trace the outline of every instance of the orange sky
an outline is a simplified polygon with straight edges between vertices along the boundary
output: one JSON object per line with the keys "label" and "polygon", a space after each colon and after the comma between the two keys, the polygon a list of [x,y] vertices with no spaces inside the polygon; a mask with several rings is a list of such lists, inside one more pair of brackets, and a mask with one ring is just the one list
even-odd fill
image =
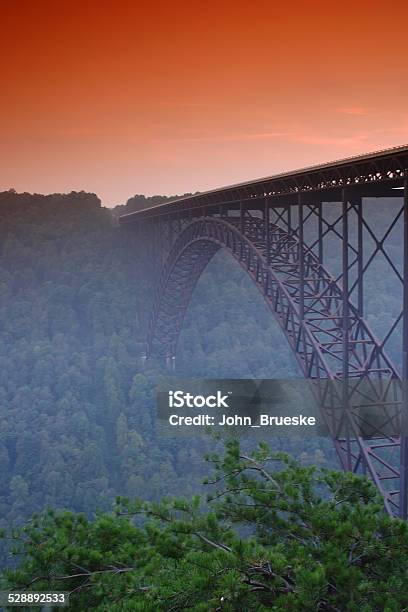
{"label": "orange sky", "polygon": [[319,162],[408,142],[408,3],[370,1],[333,3],[316,1],[268,2],[159,0],[146,2],[115,0],[0,0],[0,55],[1,77],[0,100],[0,189],[43,192],[79,190],[95,191],[108,206],[123,202],[134,193],[180,193],[201,190]]}

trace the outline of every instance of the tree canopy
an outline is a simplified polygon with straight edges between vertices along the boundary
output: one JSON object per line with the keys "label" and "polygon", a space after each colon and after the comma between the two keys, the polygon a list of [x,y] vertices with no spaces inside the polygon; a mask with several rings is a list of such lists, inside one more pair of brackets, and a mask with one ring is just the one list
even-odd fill
{"label": "tree canopy", "polygon": [[159,610],[230,611],[266,610],[309,611],[401,611],[408,603],[408,525],[384,514],[381,500],[371,482],[356,475],[302,465],[283,453],[273,453],[265,443],[247,455],[233,439],[228,442],[224,453],[206,457],[212,468],[206,482],[211,491],[206,499],[197,495],[189,499],[169,498],[154,502],[118,498],[113,513],[99,513],[94,520],[68,511],[51,511],[35,516],[27,526],[12,534],[15,552],[23,556],[19,568],[5,573],[3,588],[70,591],[74,609],[155,611]]}

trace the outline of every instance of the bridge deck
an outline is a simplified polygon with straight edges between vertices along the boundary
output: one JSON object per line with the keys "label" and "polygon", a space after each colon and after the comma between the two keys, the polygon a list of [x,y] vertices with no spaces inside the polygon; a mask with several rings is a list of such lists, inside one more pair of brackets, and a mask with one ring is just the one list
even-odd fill
{"label": "bridge deck", "polygon": [[263,201],[268,198],[272,206],[274,202],[278,205],[294,205],[298,202],[293,196],[299,193],[309,194],[310,201],[317,203],[323,201],[340,201],[342,189],[347,188],[364,197],[393,197],[402,195],[398,188],[403,188],[403,179],[408,176],[408,145],[402,146],[304,168],[234,185],[224,187],[181,198],[121,216],[119,220],[121,224],[137,222],[143,219],[178,213],[182,214],[192,210],[226,204],[233,208],[244,202],[255,205],[259,201]]}

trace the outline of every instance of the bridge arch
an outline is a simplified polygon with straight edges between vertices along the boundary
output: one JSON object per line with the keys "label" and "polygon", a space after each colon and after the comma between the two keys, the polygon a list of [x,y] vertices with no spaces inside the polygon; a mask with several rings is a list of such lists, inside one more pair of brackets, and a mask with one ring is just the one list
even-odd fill
{"label": "bridge arch", "polygon": [[[319,399],[343,468],[368,471],[372,479],[383,492],[387,511],[392,513],[398,505],[398,492],[389,485],[400,477],[389,454],[399,451],[396,436],[381,434],[378,448],[360,436],[356,414],[347,413],[348,426],[354,433],[353,443],[339,435],[342,419],[338,414],[343,390],[327,392],[327,381],[354,380],[354,394],[361,381],[375,381],[380,385],[374,388],[375,400],[385,405],[387,399],[381,390],[388,383],[399,379],[397,371],[385,353],[383,347],[360,316],[357,309],[343,293],[342,288],[324,267],[313,252],[276,224],[268,223],[257,217],[227,217],[203,216],[192,221],[180,232],[168,254],[157,288],[149,326],[147,344],[149,355],[174,356],[186,311],[196,283],[209,262],[221,248],[226,249],[248,274],[258,288],[278,322],[306,378],[310,380]],[[347,309],[347,332],[345,335],[343,313]],[[383,419],[390,421],[390,415],[381,407]],[[395,423],[396,432],[399,425]]]}
{"label": "bridge arch", "polygon": [[[325,378],[341,380],[344,374],[336,347],[342,340],[342,321],[343,293],[341,287],[319,261],[315,254],[305,246],[301,250],[297,238],[289,234],[276,224],[269,224],[268,229],[262,220],[255,217],[248,218],[242,223],[238,218],[202,217],[188,224],[176,239],[164,264],[156,291],[149,325],[148,340],[148,353],[174,356],[185,312],[198,279],[214,255],[222,248],[226,249],[252,279],[280,324],[306,378]],[[397,371],[355,306],[348,300],[350,326],[348,338],[349,366],[349,376],[360,372],[365,376],[379,372],[379,364],[383,374],[398,378]],[[299,273],[300,259],[303,259],[303,274]]]}

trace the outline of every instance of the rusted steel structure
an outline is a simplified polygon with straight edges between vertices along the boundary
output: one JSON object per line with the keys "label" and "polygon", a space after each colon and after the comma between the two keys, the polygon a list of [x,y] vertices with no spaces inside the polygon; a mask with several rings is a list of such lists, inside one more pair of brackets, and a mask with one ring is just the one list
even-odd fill
{"label": "rusted steel structure", "polygon": [[[405,382],[408,376],[408,145],[299,170],[201,193],[122,216],[119,223],[135,232],[152,232],[162,265],[151,316],[147,342],[147,354],[160,354],[170,360],[174,359],[185,313],[196,283],[208,263],[220,249],[226,249],[247,272],[261,292],[280,325],[305,377],[309,379],[344,469],[368,474],[381,492],[388,513],[407,518],[408,460]],[[366,277],[379,257],[399,286],[400,308],[389,321],[380,339],[366,320]],[[389,206],[387,225],[379,236],[375,216],[366,211],[366,203],[374,200],[377,206]],[[388,354],[387,346],[392,346],[395,365]],[[391,235],[393,239],[392,250],[386,246]]]}

